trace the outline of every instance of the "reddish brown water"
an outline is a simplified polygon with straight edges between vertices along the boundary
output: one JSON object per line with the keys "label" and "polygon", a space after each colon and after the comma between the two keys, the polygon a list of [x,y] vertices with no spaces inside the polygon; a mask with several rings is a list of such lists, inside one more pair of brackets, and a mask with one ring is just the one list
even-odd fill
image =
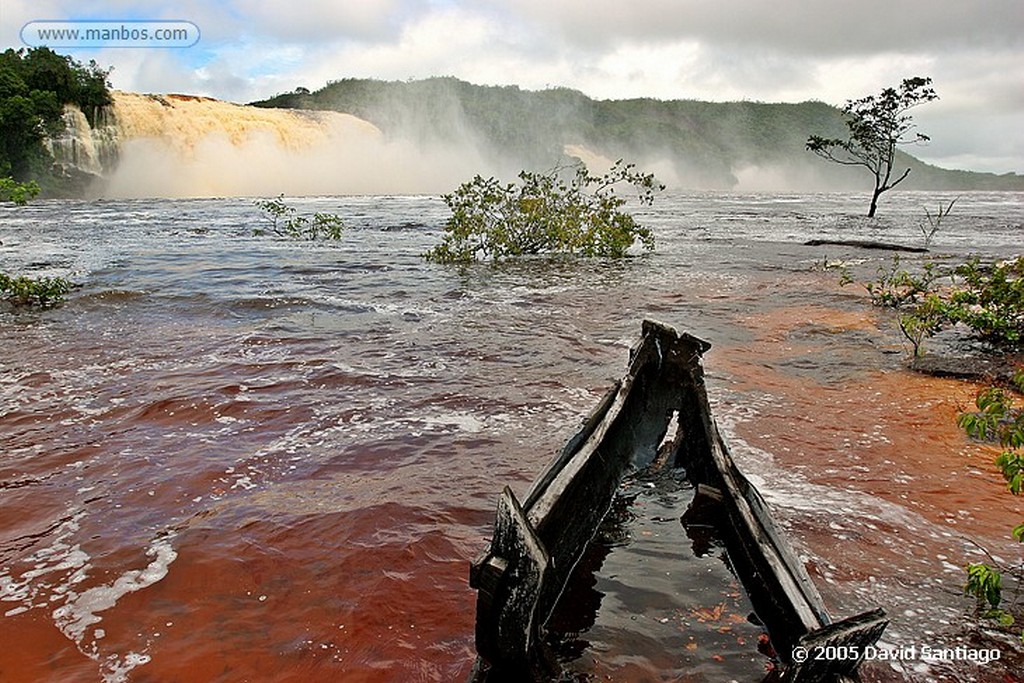
{"label": "reddish brown water", "polygon": [[[743,470],[758,482],[838,617],[882,604],[895,619],[884,639],[893,646],[952,643],[969,631],[970,602],[960,596],[964,562],[981,558],[971,539],[1008,559],[1019,553],[1007,536],[1021,509],[990,466],[988,449],[965,440],[953,421],[976,387],[904,372],[897,337],[859,293],[814,268],[814,261],[843,254],[798,246],[799,235],[858,226],[840,198],[708,198],[678,198],[650,217],[662,240],[659,254],[625,263],[543,264],[461,270],[428,265],[417,256],[435,239],[444,214],[436,201],[418,198],[308,199],[309,209],[341,211],[354,226],[340,245],[292,244],[250,237],[253,212],[245,201],[45,203],[2,215],[4,268],[69,273],[83,284],[63,307],[47,312],[0,311],[0,681],[452,681],[464,679],[472,665],[474,593],[467,587],[468,562],[486,543],[497,494],[507,482],[520,494],[622,370],[642,317],[655,317],[712,341],[706,363],[716,415]],[[652,578],[675,566],[670,552],[640,564],[641,549],[614,549],[597,571],[598,607],[576,670],[597,680],[716,680],[739,677],[729,663],[693,654],[702,633],[740,625],[736,586],[716,578],[700,605],[681,607],[673,595],[682,588]],[[1004,659],[991,665],[869,665],[869,680],[1006,680],[1018,651],[1001,643]],[[992,224],[990,252],[1002,254],[1020,230],[1018,206],[987,194],[957,207]],[[768,661],[738,632],[726,657],[752,664],[755,680]],[[637,535],[680,531],[661,510],[632,528]],[[888,258],[868,254],[867,273]],[[949,250],[966,239],[954,226]]]}

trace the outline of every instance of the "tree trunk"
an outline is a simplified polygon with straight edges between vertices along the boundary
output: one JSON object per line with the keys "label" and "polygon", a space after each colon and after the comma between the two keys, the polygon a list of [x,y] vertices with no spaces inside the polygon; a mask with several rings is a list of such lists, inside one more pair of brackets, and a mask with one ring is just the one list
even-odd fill
{"label": "tree trunk", "polygon": [[877,209],[878,199],[884,190],[879,188],[874,189],[867,217],[872,218],[874,217]]}

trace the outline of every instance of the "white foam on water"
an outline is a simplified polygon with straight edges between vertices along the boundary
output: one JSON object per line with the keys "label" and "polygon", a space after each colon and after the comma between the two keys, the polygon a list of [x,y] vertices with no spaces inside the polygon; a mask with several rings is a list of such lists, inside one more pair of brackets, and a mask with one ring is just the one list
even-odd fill
{"label": "white foam on water", "polygon": [[[439,413],[432,415],[425,415],[408,421],[414,428],[413,435],[415,436],[422,432],[433,432],[437,431],[446,432],[452,431],[470,433],[482,433],[486,423],[479,417],[467,412],[453,411],[447,413]],[[416,426],[421,428],[416,430]]]}
{"label": "white foam on water", "polygon": [[[89,567],[90,558],[77,543],[73,543],[73,538],[80,528],[80,521],[85,515],[85,510],[74,510],[54,531],[55,536],[49,546],[36,551],[20,561],[32,567],[16,576],[10,566],[0,568],[0,601],[20,603],[20,606],[6,611],[7,616],[18,614],[34,607],[47,604],[41,594],[45,589],[53,587],[53,593],[59,595],[67,591],[69,587],[83,580]],[[63,582],[55,576],[64,574]],[[45,576],[46,581],[36,581]]]}
{"label": "white foam on water", "polygon": [[3,611],[3,616],[10,617],[38,608],[49,609],[56,603],[63,602],[51,612],[55,626],[73,643],[80,652],[100,664],[103,680],[108,683],[121,683],[128,680],[128,672],[150,661],[149,654],[134,652],[124,654],[100,652],[97,641],[105,637],[105,629],[93,628],[91,641],[87,637],[91,628],[102,621],[101,613],[114,607],[122,597],[153,585],[167,576],[171,564],[178,556],[172,544],[173,535],[163,535],[152,541],[145,552],[152,560],[143,568],[126,571],[110,583],[78,590],[79,586],[86,582],[93,567],[92,558],[74,539],[86,514],[83,509],[73,509],[55,530],[51,544],[18,561],[29,568],[19,572],[12,565],[0,567],[0,601],[16,605]]}
{"label": "white foam on water", "polygon": [[105,683],[123,683],[128,680],[128,674],[137,667],[151,662],[151,656],[145,653],[128,652],[122,659],[114,655],[107,657],[103,664],[103,669],[102,676]]}
{"label": "white foam on water", "polygon": [[173,535],[166,535],[153,540],[146,551],[146,556],[153,558],[145,568],[128,570],[110,583],[92,587],[80,593],[68,590],[65,603],[52,612],[55,625],[67,637],[74,642],[80,651],[101,664],[103,679],[108,683],[121,683],[127,680],[128,673],[135,668],[149,662],[150,656],[144,653],[128,652],[122,656],[112,652],[101,658],[96,640],[106,635],[101,629],[93,630],[94,639],[86,644],[86,634],[89,628],[102,621],[100,613],[113,608],[122,597],[146,588],[168,576],[170,564],[178,557],[172,543]]}

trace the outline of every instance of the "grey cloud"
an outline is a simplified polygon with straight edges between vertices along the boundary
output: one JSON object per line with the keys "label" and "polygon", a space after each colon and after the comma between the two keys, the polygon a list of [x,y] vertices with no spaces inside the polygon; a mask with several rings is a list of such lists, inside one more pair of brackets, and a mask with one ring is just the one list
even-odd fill
{"label": "grey cloud", "polygon": [[789,52],[825,55],[871,53],[883,50],[909,51],[929,47],[1020,47],[1024,4],[1017,0],[945,0],[858,0],[854,1],[758,0],[641,0],[637,2],[596,2],[592,0],[491,0],[490,6],[503,8],[509,18],[535,25],[540,31],[552,26],[567,41],[595,48],[622,40],[658,40],[691,39],[731,45],[765,45]]}

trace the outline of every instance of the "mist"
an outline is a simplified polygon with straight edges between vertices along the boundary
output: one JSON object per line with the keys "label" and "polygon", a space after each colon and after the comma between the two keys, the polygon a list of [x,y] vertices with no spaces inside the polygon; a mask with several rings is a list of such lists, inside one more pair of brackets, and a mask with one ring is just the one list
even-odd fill
{"label": "mist", "polygon": [[118,163],[98,186],[99,195],[109,198],[180,197],[351,194],[408,194],[445,192],[488,166],[473,144],[456,144],[385,137],[377,127],[355,117],[332,112],[298,113],[286,110],[261,109],[196,98],[149,97],[119,93],[115,108]]}
{"label": "mist", "polygon": [[[870,180],[854,169],[827,163],[804,150],[806,135],[829,130],[806,130],[809,116],[813,126],[842,125],[835,110],[819,103],[788,105],[641,100],[595,101],[567,88],[533,92],[513,87],[483,87],[445,78],[415,82],[341,81],[313,94],[299,92],[276,97],[270,106],[244,106],[193,96],[116,93],[111,116],[102,131],[76,124],[67,134],[79,137],[53,145],[55,149],[70,150],[75,159],[89,158],[92,170],[97,159],[117,159],[116,165],[104,164],[104,178],[94,187],[94,195],[112,198],[375,194],[443,194],[478,174],[512,181],[520,170],[546,171],[580,159],[595,173],[604,173],[618,158],[636,164],[638,171],[652,173],[671,190],[707,190],[748,192],[861,191]],[[900,163],[914,167],[906,189],[959,189],[979,178],[936,169],[904,155]]]}
{"label": "mist", "polygon": [[318,144],[305,149],[287,149],[269,135],[257,133],[239,144],[220,134],[210,134],[197,143],[192,153],[186,156],[160,139],[135,139],[123,143],[117,168],[106,181],[102,195],[111,198],[260,196],[265,195],[408,194],[445,192],[483,167],[483,161],[469,145],[462,148],[418,146],[408,141],[356,135],[328,135]]}

